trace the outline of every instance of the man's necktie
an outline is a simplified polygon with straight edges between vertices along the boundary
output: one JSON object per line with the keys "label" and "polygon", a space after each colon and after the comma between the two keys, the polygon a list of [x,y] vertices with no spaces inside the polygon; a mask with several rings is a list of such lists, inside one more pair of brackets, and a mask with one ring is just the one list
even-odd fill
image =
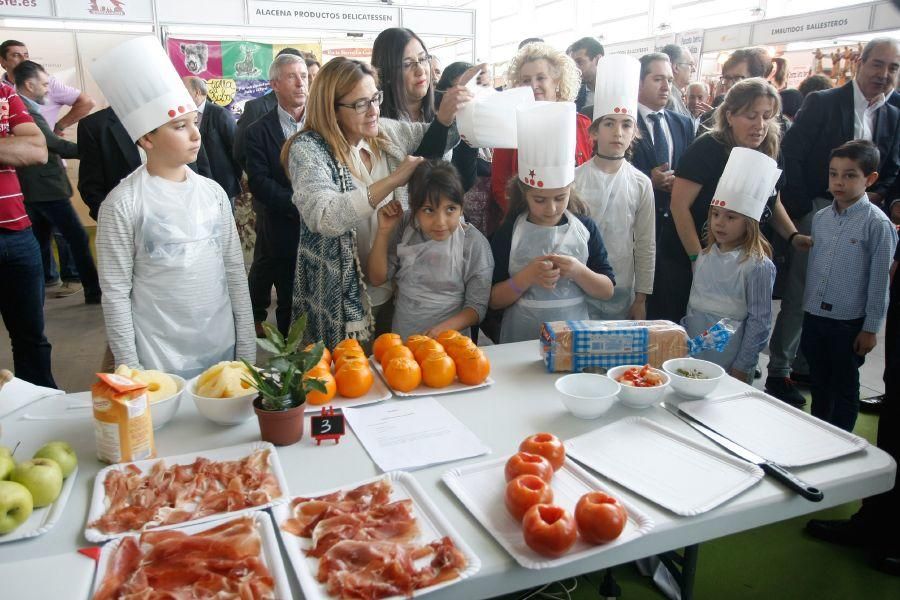
{"label": "man's necktie", "polygon": [[653,138],[656,162],[657,166],[669,162],[669,146],[663,130],[661,121],[663,115],[657,112],[648,114],[648,118],[653,122]]}

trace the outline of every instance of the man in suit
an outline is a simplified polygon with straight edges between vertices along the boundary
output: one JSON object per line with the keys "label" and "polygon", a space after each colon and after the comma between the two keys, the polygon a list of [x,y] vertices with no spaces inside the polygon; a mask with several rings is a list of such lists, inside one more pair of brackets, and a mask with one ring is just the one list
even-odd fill
{"label": "man in suit", "polygon": [[200,114],[199,130],[201,135],[201,144],[205,151],[209,160],[212,177],[225,191],[233,205],[235,197],[240,193],[240,178],[241,168],[233,158],[233,149],[236,126],[234,119],[229,111],[215,103],[207,101],[208,91],[206,81],[199,77],[189,76],[182,79],[197,107]]}
{"label": "man in suit", "polygon": [[[107,194],[146,160],[136,144],[132,142],[120,120],[111,108],[107,107],[79,120],[77,133],[78,153],[80,157],[78,185],[78,189],[93,219],[97,220],[100,206]],[[202,145],[196,162],[187,165],[202,176],[211,177],[208,159]]]}
{"label": "man in suit", "polygon": [[[277,100],[274,93],[268,92],[262,96],[250,100],[245,103],[241,114],[237,122],[236,130],[234,138],[233,155],[236,162],[246,171],[245,137],[248,127],[261,117],[276,108]],[[276,55],[276,60],[280,55],[288,54],[302,57],[302,53],[296,49],[288,47],[283,49]]]}
{"label": "man in suit", "polygon": [[[596,71],[599,60],[604,57],[604,49],[601,43],[594,37],[585,37],[576,41],[568,48],[567,52],[574,61],[581,74],[582,81],[575,102],[577,111],[584,112],[585,107],[593,104],[593,93],[596,77]],[[589,118],[593,119],[592,114],[588,114]]]}
{"label": "man in suit", "polygon": [[661,49],[661,53],[665,54],[669,57],[673,72],[673,83],[666,109],[690,118],[692,115],[687,106],[688,87],[692,76],[696,70],[696,64],[689,50],[682,46],[675,44],[667,44]]}
{"label": "man in suit", "polygon": [[55,226],[64,237],[73,255],[87,304],[99,304],[101,294],[97,271],[91,254],[88,236],[71,203],[72,189],[61,158],[78,158],[77,145],[57,136],[40,112],[40,107],[46,100],[49,90],[49,76],[42,66],[27,59],[16,66],[13,73],[19,94],[32,118],[45,137],[49,153],[47,163],[17,168],[17,173],[34,234],[40,246],[45,271],[49,271],[50,244],[52,230]]}
{"label": "man in suit", "polygon": [[282,334],[287,335],[291,323],[292,291],[297,250],[299,241],[299,213],[292,201],[292,187],[280,160],[280,153],[285,140],[303,127],[308,90],[308,71],[304,58],[291,54],[282,54],[275,59],[269,69],[270,84],[277,102],[276,106],[248,127],[246,135],[246,170],[254,208],[257,214],[254,256],[248,279],[257,335],[261,334],[261,323],[266,320],[273,284],[277,295],[276,322]]}
{"label": "man in suit", "polygon": [[[781,199],[790,216],[796,221],[800,233],[809,235],[814,213],[832,203],[832,198],[828,191],[828,168],[830,151],[848,141],[855,139],[868,139],[878,147],[881,157],[878,180],[868,192],[869,200],[878,205],[882,204],[887,190],[892,186],[900,168],[900,109],[885,100],[892,93],[900,66],[900,43],[890,38],[875,38],[866,45],[860,58],[857,73],[854,80],[838,88],[811,93],[806,98],[792,126],[783,137],[782,149],[785,171],[785,185],[781,192]],[[806,275],[807,253],[793,252],[790,271],[770,344],[770,358],[766,388],[769,393],[793,405],[806,402],[795,388],[791,368],[798,350],[803,318],[803,297]],[[799,361],[794,368],[794,373],[802,373]]]}

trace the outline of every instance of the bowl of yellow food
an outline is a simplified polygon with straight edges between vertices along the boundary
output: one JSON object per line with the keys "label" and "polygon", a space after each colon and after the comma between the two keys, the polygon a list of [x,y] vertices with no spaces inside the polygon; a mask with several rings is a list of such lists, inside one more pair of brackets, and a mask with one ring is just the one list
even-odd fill
{"label": "bowl of yellow food", "polygon": [[245,365],[237,361],[224,361],[214,365],[189,382],[188,389],[200,414],[211,421],[223,425],[237,425],[254,417],[253,400],[258,394],[257,390],[247,381],[251,378]]}

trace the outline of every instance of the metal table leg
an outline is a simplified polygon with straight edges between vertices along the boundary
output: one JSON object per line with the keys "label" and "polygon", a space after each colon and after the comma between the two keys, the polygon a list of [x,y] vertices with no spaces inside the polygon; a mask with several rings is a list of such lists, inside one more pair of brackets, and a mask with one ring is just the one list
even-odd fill
{"label": "metal table leg", "polygon": [[681,591],[681,600],[693,600],[694,589],[699,550],[699,544],[684,547],[681,555],[674,551],[670,551],[658,556],[660,560],[666,567],[678,583]]}

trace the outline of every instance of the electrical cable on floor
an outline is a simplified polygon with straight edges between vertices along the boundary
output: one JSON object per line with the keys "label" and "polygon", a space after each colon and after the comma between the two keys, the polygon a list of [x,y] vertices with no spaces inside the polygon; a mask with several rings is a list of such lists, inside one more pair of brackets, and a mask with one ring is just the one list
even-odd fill
{"label": "electrical cable on floor", "polygon": [[[571,600],[571,595],[578,587],[578,578],[567,579],[549,583],[530,591],[525,595],[518,598],[518,600]],[[571,588],[565,584],[569,581],[572,582]],[[558,585],[561,589],[558,590],[552,589]]]}

